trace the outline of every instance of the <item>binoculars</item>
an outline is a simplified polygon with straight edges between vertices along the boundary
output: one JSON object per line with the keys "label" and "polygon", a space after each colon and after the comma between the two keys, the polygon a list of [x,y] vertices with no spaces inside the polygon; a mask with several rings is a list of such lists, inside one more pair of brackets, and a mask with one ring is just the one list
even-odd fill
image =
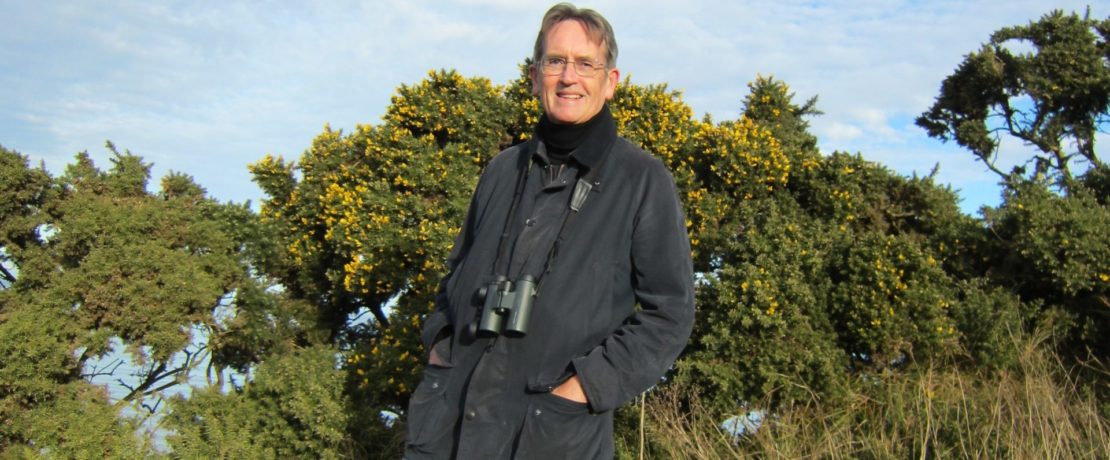
{"label": "binoculars", "polygon": [[470,324],[471,331],[475,336],[489,337],[501,334],[511,337],[521,337],[526,335],[536,293],[536,279],[530,275],[525,275],[514,283],[504,276],[499,276],[492,282],[478,290],[477,295],[483,306],[480,317],[477,322]]}

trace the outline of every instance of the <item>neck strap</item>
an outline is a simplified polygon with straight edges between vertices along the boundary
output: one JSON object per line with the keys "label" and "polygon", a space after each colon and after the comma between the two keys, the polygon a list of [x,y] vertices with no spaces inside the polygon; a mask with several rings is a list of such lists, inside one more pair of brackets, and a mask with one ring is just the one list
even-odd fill
{"label": "neck strap", "polygon": [[[547,252],[543,271],[536,276],[537,282],[537,295],[545,276],[549,272],[558,254],[558,250],[565,237],[572,222],[585,204],[593,188],[601,183],[597,178],[600,171],[611,154],[610,150],[615,140],[615,136],[603,148],[604,153],[596,164],[589,168],[580,164],[574,189],[571,194],[568,205],[569,210],[565,215],[556,238]],[[513,221],[518,211],[532,163],[531,159],[539,142],[533,138],[523,150],[518,168],[519,174],[510,209],[505,221],[498,245],[497,255],[491,270],[493,275],[499,274],[508,274],[510,266],[506,265],[503,269],[500,269],[510,235]]]}

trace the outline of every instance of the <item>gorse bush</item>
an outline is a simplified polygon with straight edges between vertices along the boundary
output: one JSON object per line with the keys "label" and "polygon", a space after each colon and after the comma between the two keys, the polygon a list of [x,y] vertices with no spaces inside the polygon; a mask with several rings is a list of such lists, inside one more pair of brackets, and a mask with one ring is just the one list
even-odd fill
{"label": "gorse bush", "polygon": [[1005,191],[1003,204],[998,208],[985,211],[985,221],[992,237],[983,245],[990,250],[984,254],[992,278],[1011,287],[1021,298],[1039,301],[1043,308],[1058,310],[1073,320],[1067,340],[1072,352],[1081,355],[1089,351],[1102,358],[1110,357],[1110,347],[1105,339],[1110,331],[1110,316],[1106,313],[1110,305],[1110,208],[1105,203],[1107,196],[1087,187],[1080,187],[1065,196],[1052,192],[1046,183],[1033,181],[1020,181]]}
{"label": "gorse bush", "polygon": [[[738,120],[695,120],[679,94],[661,85],[641,87],[625,80],[611,103],[620,132],[654,152],[671,168],[684,198],[701,287],[698,293],[699,319],[689,351],[679,362],[674,380],[695,387],[709,406],[723,413],[747,401],[757,400],[795,377],[830,395],[855,371],[875,371],[925,357],[959,341],[947,308],[959,302],[954,281],[943,271],[943,245],[958,231],[930,219],[957,215],[954,194],[926,179],[906,179],[852,155],[819,156],[803,116],[815,113],[814,101],[797,107],[787,84],[763,77],[754,83]],[[280,242],[269,260],[289,299],[319,305],[317,320],[344,352],[350,394],[364,407],[402,413],[409,393],[415,386],[423,354],[417,342],[421,316],[430,310],[443,262],[481,168],[500,147],[529,138],[519,120],[532,120],[536,108],[520,93],[530,86],[526,75],[502,88],[450,72],[432,72],[426,81],[401,87],[379,126],[361,126],[349,134],[326,129],[296,164],[269,156],[251,167],[269,198],[263,203],[261,218],[275,229]],[[350,325],[346,319],[361,311],[374,320]],[[809,394],[779,391],[776,397],[786,402]]]}
{"label": "gorse bush", "polygon": [[677,381],[698,389],[702,401],[719,411],[733,409],[777,389],[782,397],[806,397],[785,382],[799,379],[826,391],[839,380],[847,366],[847,355],[836,346],[836,333],[829,317],[819,306],[825,305],[829,286],[822,255],[829,245],[828,239],[812,236],[827,235],[825,225],[807,218],[788,202],[782,205],[774,200],[756,200],[740,204],[733,216],[735,227],[745,229],[718,250],[725,255],[718,262],[721,267],[706,275],[697,292],[698,314],[691,342],[678,363]]}

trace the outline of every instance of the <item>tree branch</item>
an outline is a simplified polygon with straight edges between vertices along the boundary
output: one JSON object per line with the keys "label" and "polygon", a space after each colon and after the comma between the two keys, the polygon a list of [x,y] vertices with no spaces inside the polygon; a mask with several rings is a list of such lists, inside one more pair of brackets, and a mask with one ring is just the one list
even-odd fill
{"label": "tree branch", "polygon": [[4,267],[2,263],[0,263],[0,275],[3,279],[7,281],[9,286],[16,282],[16,277]]}
{"label": "tree branch", "polygon": [[179,384],[179,382],[172,381],[159,385],[162,380],[169,378],[175,378],[182,374],[186,374],[194,368],[199,361],[197,357],[202,356],[207,347],[202,346],[197,350],[192,352],[185,350],[181,352],[185,354],[185,362],[180,366],[167,370],[167,363],[163,361],[152,367],[141,383],[133,387],[127,384],[121,379],[116,379],[121,385],[131,391],[118,402],[117,406],[122,405]]}
{"label": "tree branch", "polygon": [[386,316],[379,305],[376,305],[370,308],[375,318],[381,326],[381,327],[386,328],[389,326],[389,322]]}
{"label": "tree branch", "polygon": [[[114,362],[107,365],[102,368],[94,368],[91,373],[85,374],[81,374],[80,378],[89,379],[99,376],[105,376],[114,375],[115,371],[125,362],[121,359],[117,358]],[[111,367],[111,371],[103,371],[109,367]]]}
{"label": "tree branch", "polygon": [[1002,171],[995,166],[993,160],[987,156],[983,155],[974,155],[987,166],[989,170],[993,172],[1001,178],[1003,179],[1008,178],[1009,174]]}
{"label": "tree branch", "polygon": [[150,414],[154,414],[162,403],[164,398],[159,398],[153,405],[149,405],[145,403],[141,403],[141,407],[147,410]]}
{"label": "tree branch", "polygon": [[130,386],[122,379],[117,379],[117,382],[122,386],[130,390],[129,394],[122,398],[117,404],[118,405],[128,402],[142,395],[144,391],[154,385],[154,383],[168,375],[172,375],[175,370],[164,374],[166,367],[166,362],[160,362],[149,371],[142,382],[134,387]]}

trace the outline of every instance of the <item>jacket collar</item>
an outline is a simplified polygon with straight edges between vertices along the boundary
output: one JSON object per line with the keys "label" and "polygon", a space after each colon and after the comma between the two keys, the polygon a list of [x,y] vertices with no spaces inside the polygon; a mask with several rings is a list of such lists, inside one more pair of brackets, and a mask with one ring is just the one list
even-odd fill
{"label": "jacket collar", "polygon": [[[576,147],[570,154],[570,158],[587,169],[591,169],[601,163],[602,158],[608,153],[616,138],[616,125],[607,103],[597,115],[586,124],[592,125],[580,133],[581,139]],[[556,125],[548,123],[545,116],[537,126],[535,134],[540,143],[544,142],[544,132],[558,129]],[[533,153],[540,156],[545,163],[549,162],[546,153],[546,148],[538,146]]]}

